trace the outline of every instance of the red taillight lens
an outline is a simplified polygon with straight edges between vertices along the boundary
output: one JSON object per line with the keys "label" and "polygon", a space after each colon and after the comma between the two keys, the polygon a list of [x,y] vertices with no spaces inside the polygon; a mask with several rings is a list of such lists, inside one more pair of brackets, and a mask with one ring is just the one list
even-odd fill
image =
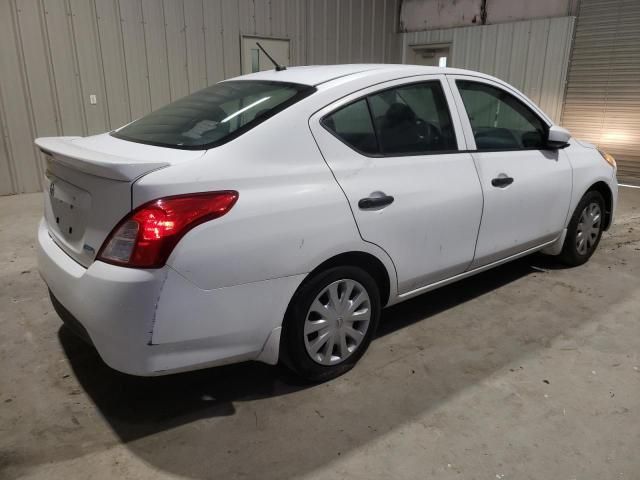
{"label": "red taillight lens", "polygon": [[122,266],[144,268],[158,268],[163,266],[177,243],[189,230],[202,223],[225,215],[233,206],[238,198],[238,191],[221,191],[220,192],[202,193],[168,197],[155,200],[143,205],[132,212],[119,223],[106,240],[98,254],[98,260]]}

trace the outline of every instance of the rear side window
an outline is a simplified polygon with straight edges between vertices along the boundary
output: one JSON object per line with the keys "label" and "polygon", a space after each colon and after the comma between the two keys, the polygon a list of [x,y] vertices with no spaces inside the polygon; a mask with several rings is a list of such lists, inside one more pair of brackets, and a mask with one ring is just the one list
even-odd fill
{"label": "rear side window", "polygon": [[547,126],[542,120],[517,98],[503,90],[486,84],[469,81],[457,80],[456,82],[469,118],[478,150],[489,149],[495,150],[512,149],[539,149],[545,147],[545,142]]}
{"label": "rear side window", "polygon": [[378,147],[374,130],[367,104],[366,99],[361,99],[342,108],[324,119],[323,123],[326,128],[348,145],[358,151],[369,154],[373,154],[378,153]]}
{"label": "rear side window", "polygon": [[135,142],[184,149],[202,149],[214,147],[235,138],[253,127],[315,91],[314,87],[289,83],[261,81],[229,81],[216,84],[178,100],[147,115],[112,133],[115,137]]}
{"label": "rear side window", "polygon": [[416,155],[457,150],[457,144],[448,106],[439,81],[431,81],[387,89],[356,101],[325,117],[322,122],[324,126],[345,143],[361,153],[386,156],[405,155]]}

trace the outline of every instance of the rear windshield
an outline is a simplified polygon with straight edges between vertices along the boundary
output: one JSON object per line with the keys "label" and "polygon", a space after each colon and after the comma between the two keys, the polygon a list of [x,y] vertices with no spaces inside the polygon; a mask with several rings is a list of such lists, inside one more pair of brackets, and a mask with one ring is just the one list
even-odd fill
{"label": "rear windshield", "polygon": [[257,81],[227,81],[211,86],[178,100],[147,115],[112,133],[115,137],[135,142],[184,149],[202,149],[214,147],[224,143],[244,133],[263,121],[315,91],[314,87],[303,85],[279,82]]}

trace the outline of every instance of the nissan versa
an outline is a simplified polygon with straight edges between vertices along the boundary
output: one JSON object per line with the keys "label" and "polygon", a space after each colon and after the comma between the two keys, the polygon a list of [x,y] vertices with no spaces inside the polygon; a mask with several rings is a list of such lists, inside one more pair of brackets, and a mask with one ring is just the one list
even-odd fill
{"label": "nissan versa", "polygon": [[375,333],[382,308],[538,250],[557,257],[572,267],[587,262],[612,221],[617,195],[615,159],[591,145],[574,139],[514,87],[486,75],[464,70],[392,65],[339,65],[260,72],[218,83],[163,107],[115,131],[94,136],[40,138],[35,141],[47,159],[44,217],[38,229],[39,267],[60,317],[92,344],[110,367],[135,375],[157,375],[247,360],[284,364],[306,379],[321,382],[349,370],[363,355]]}

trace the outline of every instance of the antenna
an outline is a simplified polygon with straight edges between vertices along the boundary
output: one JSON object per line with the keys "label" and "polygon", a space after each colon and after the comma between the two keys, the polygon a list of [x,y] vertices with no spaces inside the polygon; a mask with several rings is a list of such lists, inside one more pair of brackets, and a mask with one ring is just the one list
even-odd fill
{"label": "antenna", "polygon": [[286,66],[278,64],[275,60],[263,47],[259,42],[256,42],[256,44],[260,49],[274,65],[276,71],[281,71],[286,70]]}

